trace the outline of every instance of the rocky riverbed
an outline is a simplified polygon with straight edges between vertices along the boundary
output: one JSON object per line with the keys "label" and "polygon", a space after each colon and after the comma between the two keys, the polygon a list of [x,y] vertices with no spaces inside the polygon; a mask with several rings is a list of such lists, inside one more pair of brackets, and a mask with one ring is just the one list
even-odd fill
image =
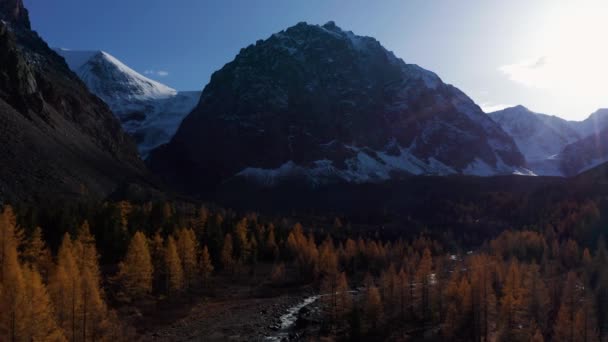
{"label": "rocky riverbed", "polygon": [[156,328],[144,333],[143,340],[148,341],[291,341],[300,339],[318,320],[318,297],[308,290],[299,290],[298,293],[283,294],[275,297],[246,299],[232,298],[225,300],[211,300],[202,302],[193,306],[189,313],[183,318],[174,322],[170,325]]}

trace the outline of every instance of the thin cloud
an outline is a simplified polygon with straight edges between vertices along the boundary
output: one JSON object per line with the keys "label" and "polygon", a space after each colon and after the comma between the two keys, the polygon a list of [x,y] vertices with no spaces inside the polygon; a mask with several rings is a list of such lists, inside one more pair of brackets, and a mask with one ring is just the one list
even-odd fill
{"label": "thin cloud", "polygon": [[165,77],[169,75],[169,72],[164,70],[145,70],[144,73],[146,75],[156,76],[161,77]]}
{"label": "thin cloud", "polygon": [[532,87],[545,88],[549,87],[552,77],[547,77],[547,71],[550,66],[549,59],[545,56],[543,56],[538,58],[526,60],[520,62],[499,67],[499,71],[506,75],[510,80],[519,83]]}

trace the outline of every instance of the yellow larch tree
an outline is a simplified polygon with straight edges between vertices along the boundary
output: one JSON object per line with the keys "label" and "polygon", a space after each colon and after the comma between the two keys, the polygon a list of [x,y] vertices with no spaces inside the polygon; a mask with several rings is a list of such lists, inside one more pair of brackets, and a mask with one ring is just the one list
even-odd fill
{"label": "yellow larch tree", "polygon": [[189,290],[195,287],[200,279],[198,259],[199,249],[195,233],[192,229],[180,229],[177,233],[177,239],[176,241],[178,253],[182,264],[185,288]]}
{"label": "yellow larch tree", "polygon": [[200,263],[200,270],[203,286],[207,286],[212,273],[213,273],[214,269],[210,255],[207,246],[204,246],[204,247],[201,254]]}
{"label": "yellow larch tree", "polygon": [[61,329],[57,324],[49,294],[40,274],[35,267],[23,267],[23,277],[25,281],[25,300],[23,309],[26,313],[24,341],[67,341]]}
{"label": "yellow larch tree", "polygon": [[25,262],[37,269],[44,280],[47,280],[51,270],[53,267],[53,262],[51,253],[43,239],[42,235],[42,231],[40,227],[36,227],[25,245],[25,248],[22,257]]}
{"label": "yellow larch tree", "polygon": [[233,243],[231,234],[226,234],[223,244],[221,252],[221,263],[224,270],[225,271],[233,275],[235,266],[235,262],[233,254]]}
{"label": "yellow larch tree", "polygon": [[2,286],[2,292],[0,298],[0,330],[0,336],[4,336],[8,340],[15,341],[24,339],[27,331],[27,322],[24,308],[26,305],[26,285],[21,266],[19,262],[17,250],[17,240],[14,235],[14,225],[9,222],[2,222],[6,226],[0,228],[4,231],[2,251],[2,264],[0,285]]}
{"label": "yellow larch tree", "polygon": [[142,232],[138,231],[134,235],[131,240],[125,258],[119,265],[118,279],[127,294],[133,298],[139,298],[151,292],[152,288],[153,275],[154,271],[152,260],[146,237]]}
{"label": "yellow larch tree", "polygon": [[66,336],[73,341],[77,339],[80,324],[79,317],[82,310],[82,287],[79,268],[73,252],[74,250],[70,235],[66,232],[59,249],[57,259],[57,265],[51,276],[49,287],[51,298],[54,304],[57,322],[63,330]]}
{"label": "yellow larch tree", "polygon": [[183,289],[184,285],[184,281],[182,265],[177,249],[176,243],[173,237],[171,235],[167,240],[167,245],[165,249],[165,254],[164,256],[166,272],[167,288],[170,294],[174,293],[179,292]]}

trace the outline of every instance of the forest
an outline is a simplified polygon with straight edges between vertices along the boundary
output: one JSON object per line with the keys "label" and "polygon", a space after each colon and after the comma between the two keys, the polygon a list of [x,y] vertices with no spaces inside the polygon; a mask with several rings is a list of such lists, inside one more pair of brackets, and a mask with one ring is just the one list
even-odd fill
{"label": "forest", "polygon": [[[552,341],[607,341],[608,335],[608,255],[601,214],[601,199],[591,200],[563,200],[544,209],[538,224],[506,229],[473,248],[469,242],[479,229],[467,232],[421,228],[416,231],[404,229],[400,237],[392,230],[375,229],[349,221],[347,217],[312,215],[270,217],[185,202],[118,202],[63,204],[58,207],[5,206],[0,217],[0,335],[11,341],[99,341],[140,339],[149,313],[173,306],[188,306],[198,299],[213,295],[215,287],[251,278],[266,285],[270,293],[305,285],[319,295],[320,323],[307,337],[313,339],[347,340]],[[470,213],[482,210],[462,203],[448,208],[464,221],[475,220]]]}

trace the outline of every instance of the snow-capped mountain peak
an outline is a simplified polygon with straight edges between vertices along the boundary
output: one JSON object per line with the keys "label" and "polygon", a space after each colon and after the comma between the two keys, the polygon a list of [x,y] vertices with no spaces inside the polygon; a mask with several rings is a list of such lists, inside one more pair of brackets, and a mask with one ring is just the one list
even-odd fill
{"label": "snow-capped mountain peak", "polygon": [[122,109],[125,105],[134,100],[139,100],[143,101],[157,99],[165,99],[177,94],[176,90],[161,83],[148,78],[137,72],[123,63],[115,57],[104,51],[77,51],[62,49],[56,51],[64,56],[69,67],[77,73],[91,91],[100,97],[114,109],[118,107]]}
{"label": "snow-capped mountain peak", "polygon": [[134,137],[137,142],[141,154],[145,158],[150,150],[166,142],[173,136],[184,116],[188,114],[197,103],[201,92],[180,92],[166,85],[142,75],[105,51],[83,51],[64,49],[54,49],[57,53],[63,56],[70,69],[75,72],[86,85],[89,90],[107,103],[114,113],[121,121],[124,129]]}

